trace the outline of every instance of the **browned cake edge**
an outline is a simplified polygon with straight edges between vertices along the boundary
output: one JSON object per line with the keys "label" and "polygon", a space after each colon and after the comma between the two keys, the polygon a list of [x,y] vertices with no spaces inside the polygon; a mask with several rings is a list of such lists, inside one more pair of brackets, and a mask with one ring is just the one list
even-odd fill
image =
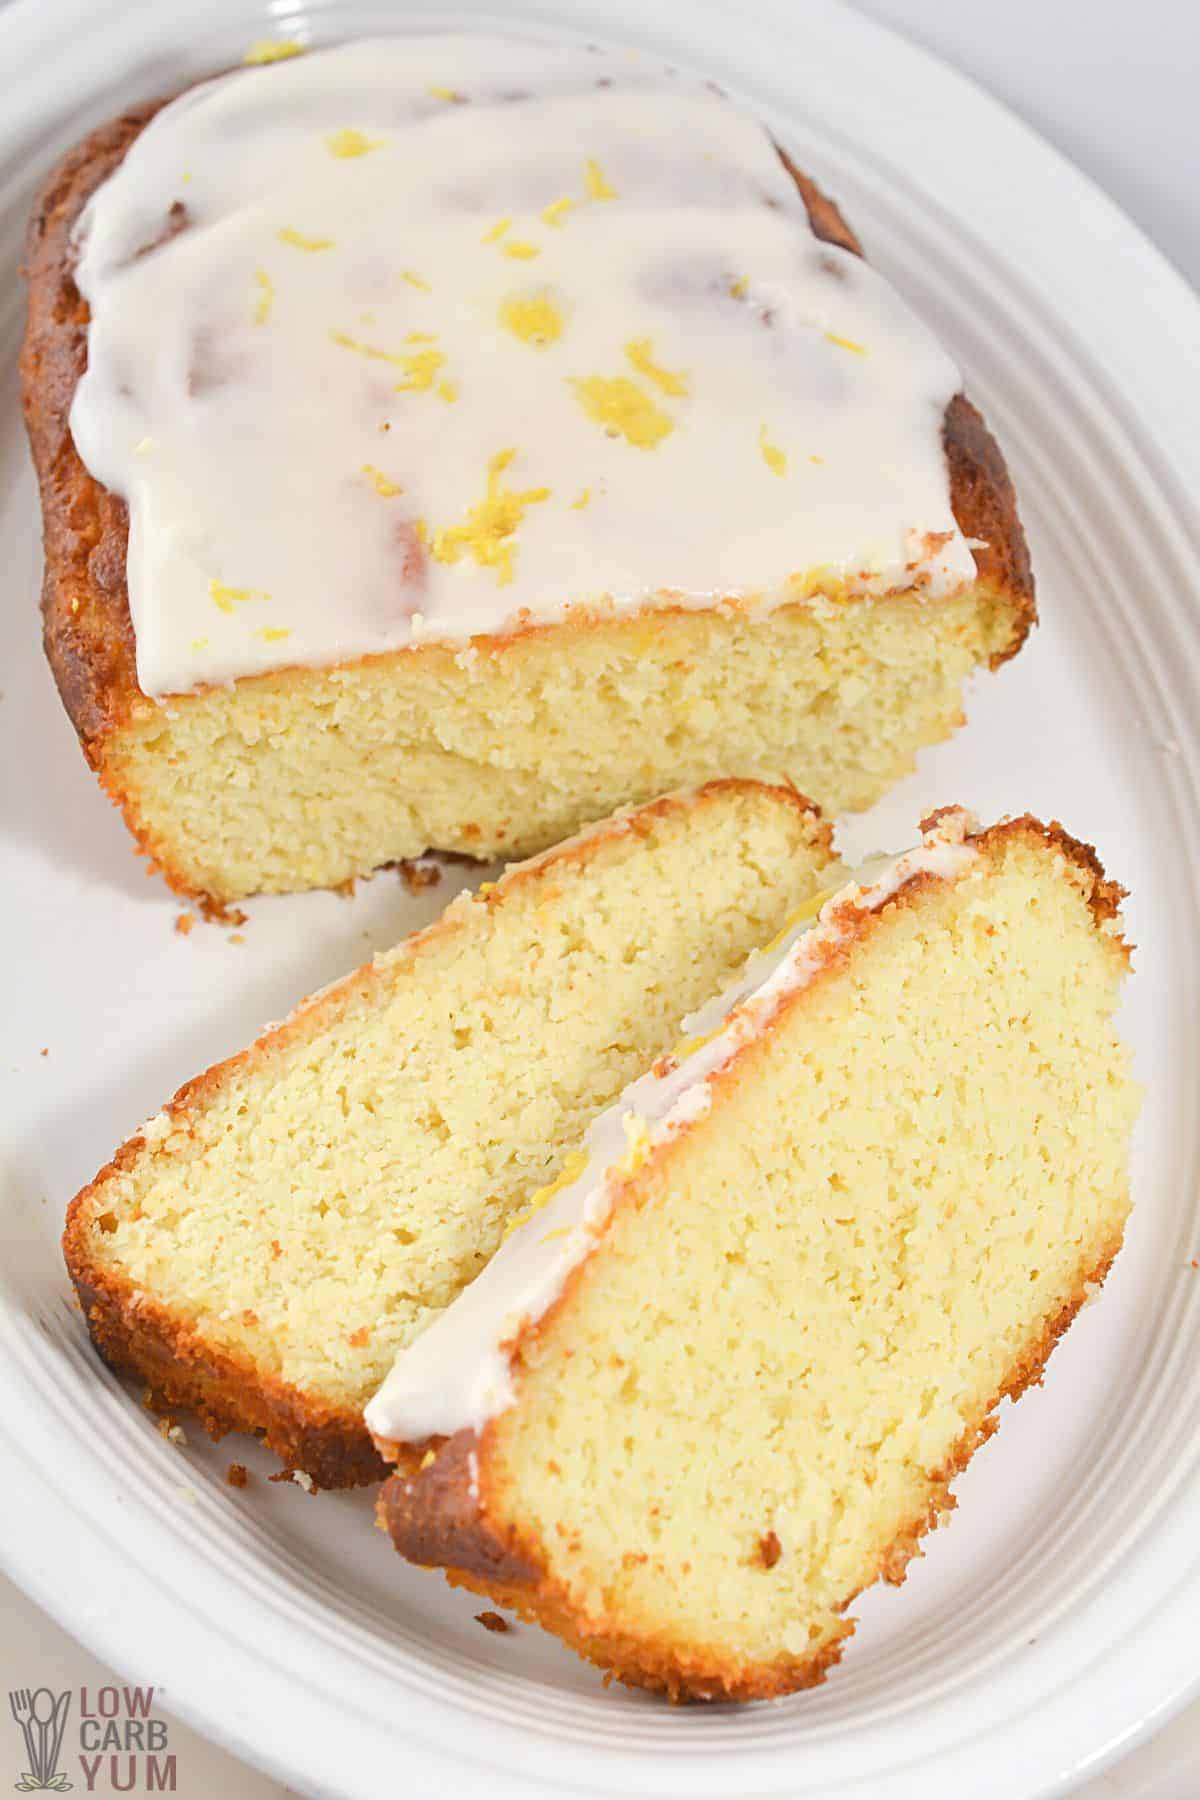
{"label": "browned cake edge", "polygon": [[[134,636],[126,586],[127,508],[91,477],[77,454],[68,424],[75,388],[86,367],[88,309],[73,281],[72,231],[91,194],[112,174],[137,136],[166,100],[137,106],[102,126],[71,150],[45,182],[31,215],[24,256],[29,292],[21,371],[24,412],[41,495],[45,557],[42,603],[45,649],[59,692],[89,762],[119,808],[141,851],[179,893],[205,898],[191,877],[174,863],[171,849],[140,818],[137,798],[107,764],[106,747],[140,708],[153,707],[137,686]],[[1034,587],[1027,548],[1004,459],[976,408],[960,393],[946,409],[943,434],[953,510],[965,535],[987,547],[975,550],[980,585],[1009,609],[1013,625],[1007,643],[991,658],[994,667],[1016,654],[1036,619]],[[816,236],[860,255],[862,247],[834,204],[780,152],[800,191]],[[564,628],[550,623],[476,639],[482,649],[499,648],[516,637]],[[440,652],[435,644],[361,660],[365,663]],[[576,621],[571,631],[613,629],[611,621]],[[244,678],[240,686],[277,678],[278,672]],[[308,669],[293,671],[300,681],[313,677]]]}
{"label": "browned cake edge", "polygon": [[[1013,633],[1007,645],[990,659],[994,669],[1018,654],[1037,618],[1034,579],[1027,545],[1006,463],[981,414],[962,392],[952,399],[943,418],[943,441],[950,480],[951,508],[965,536],[979,543],[974,553],[980,585],[1007,599],[1013,611]],[[779,149],[780,157],[799,189],[815,236],[863,258],[862,244],[833,201]]]}
{"label": "browned cake edge", "polygon": [[[196,1413],[214,1438],[232,1429],[259,1435],[288,1469],[303,1469],[320,1488],[351,1486],[381,1479],[389,1470],[374,1448],[359,1411],[335,1406],[260,1369],[249,1356],[211,1342],[184,1312],[162,1305],[124,1274],[95,1260],[89,1236],[94,1221],[104,1216],[106,1185],[154,1152],[139,1131],[69,1204],[63,1241],[64,1256],[96,1349],[114,1369],[144,1381],[156,1408],[185,1408]],[[644,836],[658,819],[673,811],[696,808],[729,789],[764,795],[807,816],[813,843],[830,851],[831,828],[809,801],[792,789],[749,780],[723,778],[684,795],[670,795],[618,815],[561,846],[509,871],[487,894],[486,905],[494,908],[549,868],[586,863],[603,844],[628,831]],[[361,987],[382,984],[385,974],[369,963],[302,1005],[284,1022],[272,1028],[247,1049],[219,1063],[181,1087],[164,1109],[176,1129],[186,1132],[212,1099],[254,1064],[324,1028]],[[462,930],[461,919],[442,917],[407,941],[412,954],[432,940]]]}
{"label": "browned cake edge", "polygon": [[[673,1701],[767,1699],[818,1684],[839,1658],[856,1622],[847,1618],[840,1637],[812,1656],[757,1663],[734,1657],[720,1647],[682,1647],[665,1636],[660,1641],[629,1630],[618,1617],[602,1623],[582,1618],[562,1583],[548,1573],[539,1545],[506,1519],[490,1461],[494,1424],[421,1445],[381,1446],[388,1454],[400,1453],[402,1470],[384,1483],[376,1517],[402,1555],[420,1565],[441,1567],[452,1585],[468,1587],[554,1632],[576,1651],[627,1685],[665,1692]],[[1017,1358],[992,1399],[970,1421],[944,1465],[926,1472],[927,1504],[898,1529],[871,1578],[900,1584],[924,1534],[956,1505],[949,1486],[997,1427],[996,1408],[1039,1382],[1050,1354],[1090,1293],[1102,1283],[1122,1243],[1116,1240],[1091,1250],[1070,1291]],[[983,831],[972,841],[986,850],[1021,836],[1061,852],[1082,878],[1085,896],[1097,927],[1108,927],[1117,914],[1125,890],[1105,877],[1095,851],[1053,824],[1047,826],[1026,815]],[[550,1328],[560,1308],[567,1306],[585,1264],[579,1264],[549,1311],[535,1325],[524,1324],[511,1346],[512,1364],[518,1370],[524,1350]],[[846,939],[831,948],[815,979],[839,968],[879,926],[881,913],[858,917]],[[892,905],[911,906],[936,879],[921,874],[901,888]],[[738,1083],[750,1044],[714,1078],[718,1088]],[[622,1185],[629,1191],[655,1179],[655,1155]],[[811,983],[783,1002],[786,1010],[805,1002]],[[1129,946],[1114,934],[1114,951],[1129,961]],[[438,1452],[426,1467],[416,1460],[418,1451]],[[670,1144],[656,1153],[661,1165],[673,1153]],[[848,1608],[862,1588],[845,1597]]]}

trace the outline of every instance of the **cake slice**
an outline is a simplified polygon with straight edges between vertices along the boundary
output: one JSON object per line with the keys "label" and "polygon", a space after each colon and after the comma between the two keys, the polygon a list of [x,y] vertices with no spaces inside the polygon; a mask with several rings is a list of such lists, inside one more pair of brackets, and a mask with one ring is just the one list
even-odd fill
{"label": "cake slice", "polygon": [[591,1116],[676,1035],[681,1015],[740,967],[751,950],[824,883],[830,859],[828,826],[792,791],[729,780],[616,817],[452,905],[436,924],[317,995],[245,1051],[186,1085],[71,1204],[63,1244],[96,1347],[114,1367],[140,1376],[160,1404],[196,1408],[211,1429],[258,1431],[287,1464],[331,1487],[382,1475],[361,1411],[399,1350],[484,1266],[530,1187],[555,1177]]}
{"label": "cake slice", "polygon": [[543,1624],[622,1680],[685,1698],[746,1700],[819,1683],[853,1627],[847,1606],[878,1577],[899,1583],[923,1533],[953,1504],[949,1483],[994,1428],[997,1403],[1039,1379],[1052,1348],[1119,1251],[1129,1204],[1127,1150],[1138,1097],[1112,1018],[1128,960],[1117,909],[1121,894],[1083,844],[1026,816],[978,833],[954,810],[928,820],[921,848],[864,875],[787,933],[738,988],[688,1021],[692,1034],[592,1124],[568,1183],[544,1191],[480,1278],[405,1352],[366,1416],[382,1447],[410,1462],[384,1486],[379,1515],[403,1554]]}
{"label": "cake slice", "polygon": [[101,126],[51,174],[31,220],[22,394],[44,512],[44,643],[60,693],[88,759],[138,843],[177,891],[219,904],[250,893],[332,885],[431,848],[483,858],[531,854],[620,805],[725,775],[792,780],[829,812],[868,806],[961,721],[965,679],[1016,654],[1036,615],[1029,561],[1007,469],[951,358],[871,267],[835,206],[713,85],[620,53],[475,35],[399,36],[234,72]]}

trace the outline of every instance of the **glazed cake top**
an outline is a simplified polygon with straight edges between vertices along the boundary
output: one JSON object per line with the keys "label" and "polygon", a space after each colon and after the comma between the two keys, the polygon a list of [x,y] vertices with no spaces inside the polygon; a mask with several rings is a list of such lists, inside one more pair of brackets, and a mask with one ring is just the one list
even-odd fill
{"label": "glazed cake top", "polygon": [[712,88],[637,56],[482,36],[444,35],[369,40],[236,72],[192,89],[157,113],[86,207],[77,231],[77,282],[90,307],[89,362],[70,415],[75,443],[92,476],[129,502],[128,588],[141,689],[155,697],[294,664],[325,666],[439,637],[457,642],[566,616],[665,604],[766,609],[788,599],[909,588],[944,597],[975,573],[951,509],[941,419],[960,382],[956,367],[889,285],[857,257],[814,237],[802,199],[765,131]]}

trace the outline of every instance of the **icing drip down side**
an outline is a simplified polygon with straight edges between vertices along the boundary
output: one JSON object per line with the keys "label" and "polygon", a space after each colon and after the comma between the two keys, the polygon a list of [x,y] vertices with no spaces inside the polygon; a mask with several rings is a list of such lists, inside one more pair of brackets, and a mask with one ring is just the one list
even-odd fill
{"label": "icing drip down side", "polygon": [[914,588],[937,601],[974,576],[973,558],[952,514],[940,431],[959,371],[879,273],[812,234],[803,203],[766,132],[712,89],[641,57],[483,36],[443,35],[377,39],[234,72],[193,89],[159,111],[85,209],[76,232],[77,283],[91,310],[87,366],[71,411],[72,436],[90,473],[129,504],[128,588],[141,689],[156,697],[291,665],[327,666],[436,639],[458,644],[530,623],[665,604],[767,609],[784,601]]}
{"label": "icing drip down side", "polygon": [[507,1349],[524,1324],[538,1321],[556,1300],[572,1270],[585,1258],[609,1216],[621,1178],[635,1172],[650,1152],[704,1116],[711,1102],[711,1080],[748,1041],[765,1029],[783,1001],[811,980],[837,942],[853,933],[858,918],[881,907],[918,875],[956,881],[980,858],[970,839],[975,823],[966,811],[950,808],[925,832],[922,845],[894,859],[875,859],[848,884],[807,904],[775,943],[751,957],[740,980],[683,1022],[684,1040],[595,1119],[579,1152],[568,1158],[558,1181],[535,1194],[486,1269],[399,1357],[381,1389],[365,1410],[366,1423],[379,1444],[423,1440],[483,1426],[516,1398]]}

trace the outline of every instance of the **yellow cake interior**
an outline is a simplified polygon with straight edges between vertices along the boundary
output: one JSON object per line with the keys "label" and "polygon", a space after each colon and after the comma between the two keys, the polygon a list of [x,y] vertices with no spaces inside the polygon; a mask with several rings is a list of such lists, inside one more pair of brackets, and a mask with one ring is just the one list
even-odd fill
{"label": "yellow cake interior", "polygon": [[627,802],[724,775],[790,779],[829,813],[866,807],[913,767],[917,750],[947,736],[962,720],[962,687],[970,672],[1010,645],[1015,628],[1012,604],[980,586],[936,603],[913,595],[840,603],[819,597],[755,621],[720,611],[642,615],[587,626],[569,623],[475,650],[438,644],[328,671],[290,670],[139,707],[103,751],[101,774],[174,879],[223,901],[253,893],[332,885],[432,847],[481,857],[530,855]]}
{"label": "yellow cake interior", "polygon": [[793,1008],[748,1048],[706,1117],[648,1163],[558,1307],[524,1346],[517,1402],[487,1427],[487,1508],[539,1556],[574,1632],[622,1642],[621,1666],[736,1680],[766,1666],[783,1682],[847,1631],[846,1603],[882,1573],[898,1574],[931,1505],[1005,1385],[1028,1371],[1119,1246],[1128,1208],[1127,1146],[1138,1097],[1112,1019],[1126,960],[1113,926],[1098,927],[1085,901],[1083,876],[1057,852],[1016,835],[968,876],[883,912],[844,964],[806,989]]}
{"label": "yellow cake interior", "polygon": [[251,1360],[260,1376],[276,1377],[335,1406],[362,1407],[398,1350],[484,1266],[529,1189],[551,1178],[592,1116],[677,1035],[681,1015],[730,978],[791,910],[828,882],[827,830],[789,793],[730,782],[647,810],[627,829],[602,829],[586,846],[509,875],[491,892],[454,901],[441,924],[362,969],[219,1071],[173,1118],[161,1116],[128,1170],[102,1178],[84,1198],[68,1237],[75,1273],[108,1275],[137,1303],[143,1294],[210,1345]]}

